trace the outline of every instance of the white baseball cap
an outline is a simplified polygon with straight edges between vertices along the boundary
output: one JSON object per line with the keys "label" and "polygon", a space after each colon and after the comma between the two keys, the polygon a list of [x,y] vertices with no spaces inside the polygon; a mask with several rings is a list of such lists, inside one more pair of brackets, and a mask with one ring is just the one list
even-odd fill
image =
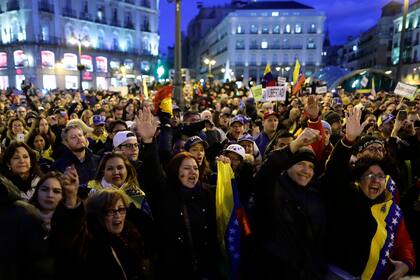
{"label": "white baseball cap", "polygon": [[115,148],[122,144],[126,141],[132,139],[137,141],[137,138],[135,134],[131,131],[118,131],[113,138],[113,147]]}
{"label": "white baseball cap", "polygon": [[225,153],[230,152],[232,152],[238,154],[243,160],[245,157],[245,149],[241,146],[237,144],[230,144],[224,151]]}

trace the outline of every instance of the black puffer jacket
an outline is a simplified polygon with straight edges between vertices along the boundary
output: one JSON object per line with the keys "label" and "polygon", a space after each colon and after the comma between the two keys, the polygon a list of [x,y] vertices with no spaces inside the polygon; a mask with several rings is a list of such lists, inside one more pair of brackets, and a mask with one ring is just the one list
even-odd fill
{"label": "black puffer jacket", "polygon": [[219,261],[216,228],[215,198],[213,193],[199,184],[191,190],[182,186],[177,178],[173,179],[167,179],[160,165],[157,150],[155,144],[143,144],[141,151],[141,156],[145,169],[145,182],[144,189],[156,223],[158,244],[158,271],[160,279],[220,279],[218,274],[217,261]]}
{"label": "black puffer jacket", "polygon": [[256,175],[255,182],[256,195],[255,199],[256,207],[255,232],[257,251],[256,256],[257,272],[261,279],[321,279],[325,270],[324,251],[326,228],[326,219],[325,208],[320,196],[314,187],[314,182],[310,182],[308,186],[304,187],[297,185],[288,175],[286,170],[293,155],[288,147],[271,153],[269,157]]}
{"label": "black puffer jacket", "polygon": [[53,271],[52,259],[48,257],[48,248],[44,240],[45,233],[42,227],[41,221],[36,215],[36,209],[31,205],[20,200],[20,192],[12,183],[0,175],[0,223],[1,227],[0,234],[0,279],[14,280],[21,279],[52,279]]}

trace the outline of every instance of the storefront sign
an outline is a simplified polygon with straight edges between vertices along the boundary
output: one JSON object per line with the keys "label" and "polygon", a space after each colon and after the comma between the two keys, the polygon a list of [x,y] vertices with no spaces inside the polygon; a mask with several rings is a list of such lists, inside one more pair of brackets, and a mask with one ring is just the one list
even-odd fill
{"label": "storefront sign", "polygon": [[42,68],[54,68],[55,62],[55,56],[53,52],[45,50],[46,51],[41,51],[41,54]]}

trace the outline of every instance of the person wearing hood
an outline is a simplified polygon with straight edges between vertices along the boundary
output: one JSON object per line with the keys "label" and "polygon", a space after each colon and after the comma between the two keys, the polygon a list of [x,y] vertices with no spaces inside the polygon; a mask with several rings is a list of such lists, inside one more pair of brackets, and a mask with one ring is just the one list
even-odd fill
{"label": "person wearing hood", "polygon": [[317,182],[314,177],[317,160],[313,151],[307,146],[321,140],[320,131],[306,127],[301,134],[286,147],[271,152],[255,177],[255,244],[256,248],[255,259],[255,277],[263,279],[322,279],[326,270],[324,254],[326,223],[326,217],[325,208],[322,199],[315,186]]}
{"label": "person wearing hood", "polygon": [[[403,214],[396,202],[395,193],[396,186],[386,177],[387,165],[381,158],[369,156],[359,157],[355,164],[351,173],[348,172],[349,165],[348,163],[352,153],[352,147],[362,132],[366,124],[360,124],[361,110],[354,108],[349,114],[346,121],[345,137],[336,145],[327,163],[325,176],[323,178],[322,187],[327,206],[328,224],[328,239],[329,279],[383,279],[399,279],[415,268],[415,261],[413,245],[406,228]],[[374,144],[381,148],[380,143],[365,141],[363,147]]]}
{"label": "person wearing hood", "polygon": [[[218,251],[216,223],[215,194],[201,184],[200,180],[199,165],[196,158],[190,153],[182,152],[174,156],[168,163],[167,171],[165,175],[161,166],[156,145],[153,140],[156,129],[152,114],[148,108],[144,108],[139,114],[136,123],[137,134],[141,136],[142,141],[141,158],[144,163],[146,180],[145,189],[155,221],[158,243],[158,263],[159,279],[219,279],[218,259]],[[169,129],[165,126],[161,129]]]}

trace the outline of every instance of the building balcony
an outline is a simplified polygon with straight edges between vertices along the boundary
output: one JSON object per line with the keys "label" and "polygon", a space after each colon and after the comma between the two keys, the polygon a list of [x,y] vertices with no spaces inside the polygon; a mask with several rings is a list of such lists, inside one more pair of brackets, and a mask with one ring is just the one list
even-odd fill
{"label": "building balcony", "polygon": [[281,49],[281,46],[279,45],[272,45],[271,44],[270,49],[272,49],[276,50]]}
{"label": "building balcony", "polygon": [[308,34],[316,34],[317,32],[316,28],[315,30],[310,30],[312,29],[308,30]]}
{"label": "building balcony", "polygon": [[295,45],[291,46],[291,49],[303,49],[303,46],[301,45]]}
{"label": "building balcony", "polygon": [[141,26],[141,31],[146,32],[151,32],[151,30],[149,26]]}
{"label": "building balcony", "polygon": [[245,46],[236,46],[235,49],[238,50],[245,50]]}
{"label": "building balcony", "polygon": [[257,45],[250,45],[249,49],[253,50],[258,49],[259,49],[259,46]]}
{"label": "building balcony", "polygon": [[13,1],[8,1],[6,7],[6,11],[13,11],[18,10],[20,9],[19,2],[16,0],[11,0]]}
{"label": "building balcony", "polygon": [[64,8],[62,14],[64,17],[77,18],[78,18],[77,15],[76,11],[72,9],[68,8]]}
{"label": "building balcony", "polygon": [[118,19],[115,18],[111,20],[110,25],[118,27],[121,27],[120,22],[119,23]]}
{"label": "building balcony", "polygon": [[52,4],[50,4],[44,1],[40,1],[38,4],[38,10],[44,12],[50,13],[54,13],[54,5]]}
{"label": "building balcony", "polygon": [[88,21],[92,21],[92,15],[86,12],[81,12],[79,18],[79,19]]}
{"label": "building balcony", "polygon": [[125,2],[129,4],[133,4],[134,5],[135,4],[135,0],[125,0]]}
{"label": "building balcony", "polygon": [[130,29],[135,29],[134,23],[130,20],[126,20],[128,21],[125,21],[124,26],[125,28]]}
{"label": "building balcony", "polygon": [[149,0],[142,0],[141,5],[142,6],[147,8],[151,8],[151,4]]}
{"label": "building balcony", "polygon": [[104,17],[101,18],[97,17],[96,16],[95,22],[103,24],[107,24],[106,18]]}
{"label": "building balcony", "polygon": [[51,45],[59,45],[64,41],[60,38],[51,36],[45,37],[42,35],[38,35],[37,41],[40,43]]}

